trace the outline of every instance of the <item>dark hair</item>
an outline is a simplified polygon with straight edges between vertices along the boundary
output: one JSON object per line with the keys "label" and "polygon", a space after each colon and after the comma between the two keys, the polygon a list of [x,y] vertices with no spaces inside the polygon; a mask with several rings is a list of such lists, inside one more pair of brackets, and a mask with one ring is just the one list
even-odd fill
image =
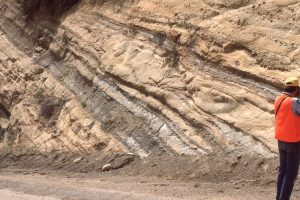
{"label": "dark hair", "polygon": [[292,93],[296,91],[299,87],[295,86],[286,86],[284,90],[284,92]]}

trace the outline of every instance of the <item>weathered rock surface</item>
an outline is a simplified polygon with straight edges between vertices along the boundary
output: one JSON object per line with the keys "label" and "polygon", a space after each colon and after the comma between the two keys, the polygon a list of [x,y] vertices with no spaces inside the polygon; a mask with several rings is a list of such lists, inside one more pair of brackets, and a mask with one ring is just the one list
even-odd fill
{"label": "weathered rock surface", "polygon": [[280,91],[284,79],[291,75],[299,75],[300,53],[299,47],[300,41],[300,3],[296,0],[279,1],[275,0],[251,0],[247,1],[233,0],[224,2],[211,0],[200,1],[158,0],[90,1],[57,1],[45,1],[24,10],[23,2],[0,0],[0,69],[1,137],[0,149],[23,149],[46,153],[54,151],[71,152],[84,155],[90,153],[101,152],[101,156],[113,153],[133,153],[142,158],[158,155],[203,155],[221,152],[236,155],[248,155],[268,158],[274,156],[276,145],[273,135],[273,100]]}

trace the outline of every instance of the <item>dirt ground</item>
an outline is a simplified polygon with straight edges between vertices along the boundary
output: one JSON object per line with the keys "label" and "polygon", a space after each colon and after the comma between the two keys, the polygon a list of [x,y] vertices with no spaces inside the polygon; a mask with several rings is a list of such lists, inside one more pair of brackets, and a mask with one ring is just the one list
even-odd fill
{"label": "dirt ground", "polygon": [[[265,186],[249,184],[240,184],[236,182],[221,183],[184,181],[141,176],[124,176],[112,175],[104,173],[90,173],[84,174],[61,171],[57,172],[32,170],[2,169],[0,173],[0,189],[1,199],[9,199],[14,200],[23,199],[72,200],[90,200],[94,199],[105,200],[122,199],[127,200],[136,200],[140,199],[147,200],[174,200],[178,199],[201,200],[254,200],[269,200],[274,199],[275,191],[274,185]],[[297,199],[295,195],[292,199]]]}

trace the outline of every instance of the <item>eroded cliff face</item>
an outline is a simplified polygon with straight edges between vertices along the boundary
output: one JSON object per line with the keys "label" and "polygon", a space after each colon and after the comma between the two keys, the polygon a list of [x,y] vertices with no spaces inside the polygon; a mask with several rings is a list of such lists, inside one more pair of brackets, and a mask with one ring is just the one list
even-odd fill
{"label": "eroded cliff face", "polygon": [[213,155],[225,155],[240,158],[246,156],[261,158],[270,158],[275,156],[276,142],[273,138],[273,102],[282,87],[282,80],[291,75],[298,75],[300,55],[299,45],[300,41],[299,31],[300,3],[296,0],[281,1],[269,0],[262,1],[254,0],[245,1],[235,0],[222,2],[210,0],[200,1],[188,0],[184,1],[170,0],[159,1],[153,0],[93,1],[32,1],[7,1],[1,0],[0,5],[1,16],[0,20],[1,34],[0,48],[1,102],[1,120],[2,136],[1,149],[30,151],[43,153],[58,152],[67,152],[79,155],[96,154],[97,159],[101,160],[112,154],[136,156],[141,158],[182,155],[200,156]]}

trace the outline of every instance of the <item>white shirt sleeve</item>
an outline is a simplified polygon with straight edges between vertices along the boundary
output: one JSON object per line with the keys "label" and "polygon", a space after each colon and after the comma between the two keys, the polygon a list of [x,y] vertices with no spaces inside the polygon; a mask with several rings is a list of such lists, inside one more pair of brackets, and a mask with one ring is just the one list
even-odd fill
{"label": "white shirt sleeve", "polygon": [[292,109],[294,113],[295,114],[299,116],[300,116],[300,99],[299,98],[295,98],[295,96],[292,100]]}

